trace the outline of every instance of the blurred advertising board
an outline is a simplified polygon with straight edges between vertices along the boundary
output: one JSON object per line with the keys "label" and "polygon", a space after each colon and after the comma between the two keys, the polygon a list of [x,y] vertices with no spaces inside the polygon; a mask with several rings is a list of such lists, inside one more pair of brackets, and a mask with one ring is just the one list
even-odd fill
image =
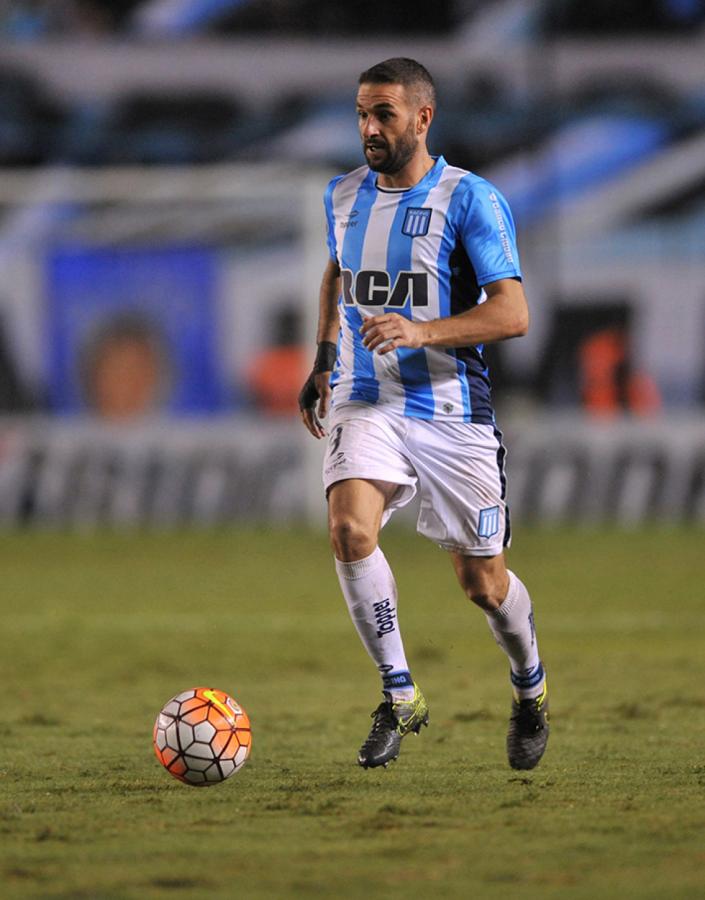
{"label": "blurred advertising board", "polygon": [[47,296],[45,332],[50,409],[58,413],[92,412],[111,420],[143,414],[166,413],[185,415],[216,413],[223,408],[226,394],[224,380],[216,351],[216,255],[212,249],[185,247],[146,248],[64,247],[52,251],[47,259]]}
{"label": "blurred advertising board", "polygon": [[[89,417],[0,418],[0,527],[171,527],[224,525],[247,522],[277,524],[305,521],[322,526],[325,520],[320,458],[324,446],[307,435],[300,422],[240,414],[211,420],[147,420],[130,424],[106,422]],[[508,492],[513,520],[519,523],[616,525],[630,526],[646,522],[666,522],[697,526],[705,525],[705,424],[690,418],[642,420],[628,418],[599,422],[592,418],[554,415],[516,423],[508,431]],[[416,509],[409,508],[394,519],[413,527]]]}

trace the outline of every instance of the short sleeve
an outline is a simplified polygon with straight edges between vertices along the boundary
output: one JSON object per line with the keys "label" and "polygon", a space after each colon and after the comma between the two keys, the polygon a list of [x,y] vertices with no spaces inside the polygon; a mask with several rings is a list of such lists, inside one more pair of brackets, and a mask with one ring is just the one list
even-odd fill
{"label": "short sleeve", "polygon": [[475,270],[478,285],[482,286],[502,278],[521,278],[521,274],[514,221],[507,201],[493,185],[482,179],[472,182],[469,190],[465,216],[461,224],[461,240]]}
{"label": "short sleeve", "polygon": [[331,180],[326,189],[324,196],[324,204],[326,223],[326,240],[330,257],[333,262],[338,262],[337,242],[335,235],[335,216],[333,208],[333,192],[340,178],[338,177]]}

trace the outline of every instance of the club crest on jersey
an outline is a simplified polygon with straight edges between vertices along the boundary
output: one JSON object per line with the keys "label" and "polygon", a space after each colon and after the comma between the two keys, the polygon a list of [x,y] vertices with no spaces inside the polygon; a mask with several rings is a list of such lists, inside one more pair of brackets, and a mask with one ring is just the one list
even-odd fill
{"label": "club crest on jersey", "polygon": [[490,538],[499,531],[499,505],[494,507],[482,509],[479,514],[478,529],[478,536],[485,538]]}
{"label": "club crest on jersey", "polygon": [[430,208],[420,208],[410,207],[406,212],[403,224],[401,230],[403,234],[412,237],[424,236],[428,233],[432,209]]}

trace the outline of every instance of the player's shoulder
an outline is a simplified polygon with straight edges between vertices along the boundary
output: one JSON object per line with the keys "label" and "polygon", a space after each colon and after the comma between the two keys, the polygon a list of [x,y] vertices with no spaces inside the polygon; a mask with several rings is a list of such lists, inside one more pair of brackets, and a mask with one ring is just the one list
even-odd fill
{"label": "player's shoulder", "polygon": [[497,216],[499,210],[502,214],[511,215],[506,199],[496,185],[487,179],[471,171],[454,166],[446,166],[443,175],[447,184],[447,190],[450,195],[449,209],[448,211],[450,218],[458,223],[459,227],[465,227],[469,220],[485,221],[488,216]]}
{"label": "player's shoulder", "polygon": [[358,190],[363,183],[369,176],[370,170],[368,166],[364,165],[349,172],[335,176],[328,182],[325,193],[327,197],[332,199],[334,195],[336,200]]}
{"label": "player's shoulder", "polygon": [[489,197],[490,194],[500,195],[498,188],[491,182],[487,179],[473,172],[457,166],[446,165],[443,171],[443,179],[450,186],[460,194],[464,194],[470,196],[482,196]]}

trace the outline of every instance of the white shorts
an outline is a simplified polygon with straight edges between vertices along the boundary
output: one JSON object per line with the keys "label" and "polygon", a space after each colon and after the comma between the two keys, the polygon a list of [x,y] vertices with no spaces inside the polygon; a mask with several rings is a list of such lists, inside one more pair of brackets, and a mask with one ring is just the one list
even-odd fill
{"label": "white shorts", "polygon": [[375,406],[363,403],[347,403],[333,408],[323,469],[323,477],[326,493],[335,482],[352,478],[383,481],[400,486],[387,505],[382,522],[386,524],[393,511],[406,505],[419,490],[420,510],[417,525],[417,531],[446,549],[473,556],[495,556],[510,542],[509,513],[505,503],[504,451],[500,434],[492,425],[430,421],[390,414]]}

